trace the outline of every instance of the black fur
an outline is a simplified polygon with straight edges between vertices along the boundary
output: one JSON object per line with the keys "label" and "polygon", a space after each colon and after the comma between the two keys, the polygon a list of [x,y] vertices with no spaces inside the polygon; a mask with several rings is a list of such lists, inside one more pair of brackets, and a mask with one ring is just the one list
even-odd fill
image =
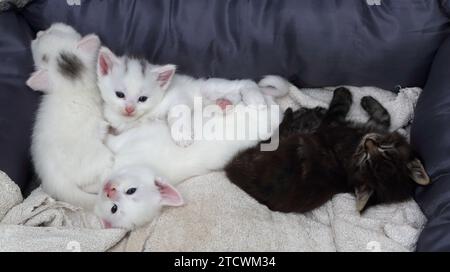
{"label": "black fur", "polygon": [[80,77],[85,67],[84,66],[83,62],[75,55],[71,53],[66,52],[62,52],[59,56],[58,61],[57,59],[58,70],[63,76],[69,79],[74,80]]}
{"label": "black fur", "polygon": [[290,108],[286,110],[283,121],[280,125],[280,132],[282,136],[286,136],[297,133],[312,133],[316,131],[319,127],[322,121],[325,116],[327,110],[321,107],[317,107],[313,109],[302,108],[294,112]]}
{"label": "black fur", "polygon": [[307,212],[320,206],[333,197],[336,193],[357,192],[357,209],[361,211],[372,205],[402,201],[411,197],[415,185],[414,180],[427,181],[427,177],[420,162],[414,156],[410,146],[404,137],[397,133],[390,133],[388,129],[390,125],[390,115],[374,98],[366,97],[362,100],[362,106],[371,117],[366,125],[350,123],[345,120],[352,103],[351,93],[345,88],[338,88],[335,92],[328,111],[319,108],[294,112],[288,109],[280,126],[280,144],[278,150],[271,152],[261,152],[259,145],[239,153],[225,168],[226,174],[231,181],[261,203],[276,211],[287,212]]}

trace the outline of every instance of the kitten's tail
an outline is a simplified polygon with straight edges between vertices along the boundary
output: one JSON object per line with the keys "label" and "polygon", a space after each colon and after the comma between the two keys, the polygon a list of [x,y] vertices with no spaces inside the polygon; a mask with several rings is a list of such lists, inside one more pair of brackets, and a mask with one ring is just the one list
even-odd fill
{"label": "kitten's tail", "polygon": [[271,75],[266,75],[258,84],[264,94],[267,95],[275,97],[282,97],[288,94],[290,89],[290,83],[285,79],[279,76]]}

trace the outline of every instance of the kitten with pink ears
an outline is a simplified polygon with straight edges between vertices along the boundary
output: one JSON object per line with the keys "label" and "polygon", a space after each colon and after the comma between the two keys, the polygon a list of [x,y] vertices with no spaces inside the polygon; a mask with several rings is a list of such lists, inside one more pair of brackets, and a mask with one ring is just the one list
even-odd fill
{"label": "kitten with pink ears", "polygon": [[167,206],[180,206],[184,205],[184,201],[181,195],[174,187],[155,175],[149,167],[142,165],[136,165],[120,169],[112,173],[107,179],[100,194],[95,207],[95,213],[102,219],[103,223],[106,228],[115,228],[134,229],[142,226],[152,221],[159,213],[162,207]]}
{"label": "kitten with pink ears", "polygon": [[145,119],[145,116],[162,101],[169,86],[175,71],[175,66],[171,65],[161,66],[152,65],[145,61],[126,57],[116,57],[107,47],[102,47],[100,50],[97,63],[97,81],[104,103],[104,115],[112,127],[118,132],[122,132],[138,124]]}
{"label": "kitten with pink ears", "polygon": [[[281,89],[271,86],[260,86],[251,80],[229,80],[217,78],[199,79],[176,73],[176,66],[171,64],[163,65],[153,65],[142,59],[135,59],[124,56],[118,57],[106,47],[101,47],[97,63],[98,85],[104,101],[104,111],[105,117],[117,133],[121,133],[151,119],[159,119],[166,120],[170,127],[179,117],[179,112],[175,108],[179,105],[186,106],[193,110],[195,98],[202,98],[203,106],[214,104],[218,105],[223,110],[230,106],[243,102],[247,105],[267,105],[269,98],[286,95],[288,88]],[[193,139],[175,139],[177,145],[185,147],[192,144]],[[271,84],[277,86],[281,85]]]}
{"label": "kitten with pink ears", "polygon": [[41,181],[44,191],[56,199],[89,209],[93,208],[102,181],[114,162],[113,154],[103,143],[109,127],[102,116],[101,98],[96,83],[95,71],[97,54],[100,47],[100,39],[95,35],[88,35],[82,38],[72,27],[59,23],[52,25],[48,30],[39,32],[31,47],[36,69],[26,83],[31,89],[44,92],[37,114],[32,137],[31,155],[36,171]]}

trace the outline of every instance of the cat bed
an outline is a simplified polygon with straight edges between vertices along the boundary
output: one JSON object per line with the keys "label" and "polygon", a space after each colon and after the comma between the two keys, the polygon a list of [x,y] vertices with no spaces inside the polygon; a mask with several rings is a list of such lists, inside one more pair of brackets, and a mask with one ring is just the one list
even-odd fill
{"label": "cat bed", "polygon": [[[424,89],[418,102],[411,131],[411,142],[420,155],[432,182],[427,188],[419,189],[416,198],[429,220],[418,242],[418,251],[450,250],[450,167],[449,93],[450,89],[450,43],[449,30],[450,0],[424,1],[400,1],[396,0],[370,1],[332,1],[326,0],[306,1],[290,0],[268,1],[259,0],[245,1],[176,0],[170,1],[150,0],[104,1],[0,0],[0,21],[1,44],[0,51],[0,170],[5,171],[24,192],[28,190],[32,177],[29,149],[34,116],[40,96],[26,87],[25,81],[34,68],[29,45],[36,32],[45,29],[57,21],[72,25],[83,34],[96,32],[105,44],[119,54],[126,52],[143,56],[154,63],[177,63],[182,72],[195,76],[256,79],[267,74],[277,74],[294,79],[302,87],[332,86],[340,84],[362,86],[372,85],[391,90],[398,86],[418,86]],[[29,2],[23,9],[19,9],[25,2]]]}
{"label": "cat bed", "polygon": [[[271,211],[256,201],[230,182],[222,172],[216,172],[183,181],[178,188],[187,204],[182,207],[165,209],[158,218],[148,225],[127,235],[127,231],[116,229],[102,229],[100,220],[94,215],[62,202],[55,201],[39,188],[23,201],[18,189],[5,175],[1,176],[0,187],[10,188],[0,193],[0,215],[4,215],[0,225],[0,229],[9,235],[0,236],[0,251],[16,250],[21,251],[61,251],[78,249],[84,251],[285,251],[412,251],[426,220],[416,203],[412,200],[402,203],[375,207],[360,216],[356,209],[355,198],[350,194],[340,194],[318,209],[306,214],[287,214]],[[418,96],[410,95],[408,99],[400,99],[402,93],[418,94],[421,90],[416,88],[401,90],[397,95],[372,87],[361,88],[350,87],[352,92],[360,93],[364,90],[375,95],[382,103],[391,103],[390,112],[394,121],[402,127],[408,126],[412,116],[406,109],[410,106],[412,111]],[[289,107],[296,109],[305,104],[325,103],[321,106],[327,107],[328,103],[316,98],[305,96],[307,89],[301,89],[291,86],[289,94],[279,100],[280,106],[285,109]],[[348,118],[359,120],[367,119],[356,98]],[[325,97],[331,96],[333,88],[316,90]]]}

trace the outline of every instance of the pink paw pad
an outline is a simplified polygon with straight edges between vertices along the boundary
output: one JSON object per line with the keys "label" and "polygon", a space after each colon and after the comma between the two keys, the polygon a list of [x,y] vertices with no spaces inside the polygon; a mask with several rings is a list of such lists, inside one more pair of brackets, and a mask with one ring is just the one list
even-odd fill
{"label": "pink paw pad", "polygon": [[232,106],[233,104],[230,100],[226,99],[217,99],[216,101],[216,105],[218,105],[222,110],[226,110],[227,106]]}

